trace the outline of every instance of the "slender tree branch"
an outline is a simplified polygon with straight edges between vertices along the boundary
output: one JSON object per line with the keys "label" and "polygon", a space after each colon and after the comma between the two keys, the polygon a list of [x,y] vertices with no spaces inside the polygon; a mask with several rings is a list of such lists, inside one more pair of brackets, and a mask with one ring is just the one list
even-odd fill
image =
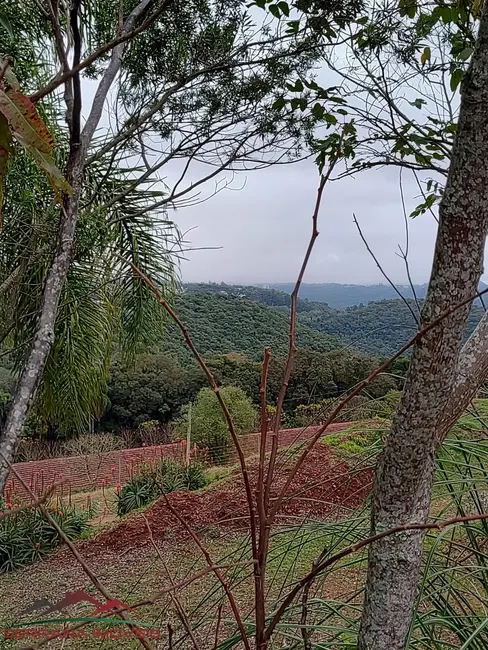
{"label": "slender tree branch", "polygon": [[162,563],[169,581],[171,582],[172,589],[169,593],[171,599],[174,605],[178,615],[185,629],[191,640],[195,650],[200,650],[189,621],[184,608],[182,605],[175,588],[175,583],[169,570],[166,562],[161,552],[154,539],[152,531],[147,518],[144,516],[145,523],[148,530],[149,538],[151,543]]}
{"label": "slender tree branch", "polygon": [[[354,390],[337,405],[323,424],[322,424],[309,441],[290,472],[268,516],[268,521],[271,523],[283,501],[285,494],[307,456],[330,424],[334,421],[337,416],[350,401],[372,382],[374,378],[387,369],[391,364],[395,360],[403,354],[416,343],[421,343],[422,338],[431,330],[438,325],[446,318],[462,307],[470,303],[476,298],[476,294],[448,309],[432,322],[427,324],[417,332],[415,336],[403,346],[398,351],[382,364],[375,369],[372,373],[356,386]],[[479,293],[483,294],[488,293],[488,288]]]}
{"label": "slender tree branch", "polygon": [[[124,50],[124,41],[113,48],[110,62],[101,79],[94,97],[90,113],[85,124],[81,137],[84,151],[86,152],[90,144],[96,129],[99,123],[107,95],[120,69]],[[124,25],[124,33],[131,32],[137,22],[149,8],[153,0],[142,0],[133,10],[127,19]],[[172,0],[165,0],[158,13],[160,13]]]}
{"label": "slender tree branch", "polygon": [[264,357],[262,367],[260,390],[261,415],[258,475],[256,494],[256,499],[258,512],[259,530],[258,550],[257,561],[254,566],[255,599],[256,619],[256,644],[258,648],[262,640],[259,636],[259,632],[265,629],[266,620],[265,603],[266,554],[264,554],[266,530],[266,510],[264,488],[264,472],[267,432],[268,428],[267,405],[267,381],[271,352],[267,346],[264,350]]}
{"label": "slender tree branch", "polygon": [[318,227],[318,218],[324,189],[340,157],[340,150],[341,144],[339,144],[338,152],[331,162],[325,175],[321,175],[317,195],[315,206],[312,216],[312,233],[294,289],[291,295],[289,342],[289,349],[282,381],[277,401],[275,420],[273,428],[272,439],[272,447],[266,480],[265,495],[265,506],[268,507],[269,500],[278,446],[278,432],[280,427],[282,414],[283,405],[289,381],[293,367],[296,348],[296,318],[299,290],[316,240],[319,234]]}
{"label": "slender tree branch", "polygon": [[[68,72],[70,68],[59,19],[58,3],[57,0],[49,0],[48,4],[49,8],[49,15],[53,30],[57,53],[61,66],[61,70],[63,74]],[[67,79],[64,90],[64,98],[66,106],[66,120],[70,133],[72,133],[73,98],[73,86],[72,79]]]}
{"label": "slender tree branch", "polygon": [[213,650],[217,650],[218,648],[218,641],[221,622],[222,616],[222,611],[223,607],[221,603],[218,608],[218,612],[216,624],[215,631],[214,643]]}
{"label": "slender tree branch", "polygon": [[403,169],[399,168],[399,185],[405,229],[405,251],[399,246],[400,253],[405,265],[407,277],[417,308],[418,313],[420,314],[420,305],[412,279],[410,271],[410,267],[408,259],[409,253],[409,244],[410,236],[408,218],[405,201],[402,175]]}
{"label": "slender tree branch", "polygon": [[63,483],[56,483],[51,485],[47,491],[42,496],[38,498],[34,498],[34,500],[27,504],[25,504],[15,508],[5,510],[2,512],[0,512],[0,520],[27,510],[34,509],[42,504],[46,503],[59,486]]}
{"label": "slender tree branch", "polygon": [[[72,108],[72,112],[69,121],[71,129],[70,140],[72,144],[80,145],[81,127],[81,120],[82,100],[80,71],[74,73],[72,80],[72,91],[73,95]],[[70,11],[70,23],[73,36],[73,41],[74,45],[73,52],[73,68],[79,65],[81,54],[81,36],[78,21],[78,17],[81,0],[75,0],[72,5]],[[66,88],[70,85],[67,81]]]}
{"label": "slender tree branch", "polygon": [[[313,584],[313,578],[307,582],[303,589],[301,605],[301,609],[300,626],[304,650],[312,650],[311,637],[311,631],[307,628],[308,610],[308,606],[310,591]],[[326,546],[312,564],[312,571],[320,564],[328,552],[328,548]]]}
{"label": "slender tree branch", "polygon": [[257,498],[258,509],[260,517],[265,518],[265,509],[263,485],[264,483],[264,470],[266,446],[268,426],[267,401],[267,379],[269,368],[270,359],[271,357],[270,350],[267,346],[264,350],[264,357],[262,367],[260,390],[261,420],[260,425],[260,442],[259,457]]}
{"label": "slender tree branch", "polygon": [[356,226],[360,236],[368,252],[372,257],[381,273],[399,297],[404,303],[410,312],[415,322],[419,325],[419,319],[417,315],[412,308],[410,304],[403,294],[399,290],[386,273],[379,262],[379,261],[370,247],[363,233],[355,214],[353,214],[353,220]]}
{"label": "slender tree branch", "polygon": [[225,417],[228,429],[237,452],[249,507],[251,533],[253,548],[253,559],[257,558],[256,532],[254,503],[247,466],[242,448],[231,415],[214,378],[210,370],[195,346],[184,324],[173,309],[164,298],[161,293],[152,281],[137,267],[130,261],[117,254],[115,255],[125,264],[131,267],[133,271],[150,289],[160,304],[174,321],[180,330],[188,346],[200,367],[204,373],[212,389],[216,396]]}
{"label": "slender tree branch", "polygon": [[183,517],[179,513],[176,508],[172,505],[164,489],[160,485],[160,490],[165,501],[166,505],[171,512],[186,530],[203,554],[209,567],[213,567],[213,572],[221,584],[223,588],[228,600],[241,635],[242,641],[246,650],[251,650],[249,642],[235,598],[226,580],[218,568],[215,568],[215,564],[212,559],[211,555],[198,536],[192,529]]}

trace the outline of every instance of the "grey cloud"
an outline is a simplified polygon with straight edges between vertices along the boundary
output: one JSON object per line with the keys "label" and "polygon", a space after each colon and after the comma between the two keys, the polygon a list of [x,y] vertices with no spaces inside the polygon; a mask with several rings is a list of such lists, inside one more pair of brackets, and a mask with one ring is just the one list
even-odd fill
{"label": "grey cloud", "polygon": [[[311,219],[318,179],[316,169],[311,161],[248,172],[244,189],[237,191],[224,191],[201,205],[179,210],[172,216],[183,230],[197,226],[188,236],[193,247],[222,247],[218,250],[203,250],[187,251],[188,260],[182,263],[183,279],[187,281],[218,281],[244,283],[290,281],[296,277],[310,235]],[[311,282],[373,283],[382,280],[382,276],[362,243],[352,219],[355,212],[371,248],[375,251],[386,271],[394,281],[405,283],[405,264],[396,254],[399,245],[405,246],[405,229],[399,189],[399,171],[394,169],[376,169],[331,183],[324,192],[319,227],[320,233],[304,280]],[[415,282],[424,282],[428,280],[434,247],[436,224],[432,216],[427,214],[409,220],[411,273]],[[409,213],[420,201],[419,191],[414,179],[409,172],[403,172],[403,184]],[[242,179],[238,178],[234,185],[241,185]]]}

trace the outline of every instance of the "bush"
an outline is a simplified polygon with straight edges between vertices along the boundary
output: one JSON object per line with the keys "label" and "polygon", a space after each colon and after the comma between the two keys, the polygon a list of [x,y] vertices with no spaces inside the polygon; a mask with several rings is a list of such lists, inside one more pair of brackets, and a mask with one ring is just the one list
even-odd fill
{"label": "bush", "polygon": [[170,459],[163,458],[157,465],[144,464],[136,471],[129,482],[123,486],[117,496],[117,512],[120,517],[133,510],[145,506],[158,498],[161,493],[161,489],[168,493],[180,490],[198,490],[206,484],[205,466],[200,461],[192,460],[187,468],[183,463]]}
{"label": "bush", "polygon": [[[0,519],[0,573],[24,567],[40,559],[44,556],[54,551],[62,542],[56,530],[45,518],[41,511],[37,508],[31,508]],[[94,514],[92,509],[79,510],[71,506],[52,506],[51,515],[62,529],[69,539],[78,539],[88,527],[88,522]],[[5,505],[0,499],[0,509],[3,513],[11,504]]]}
{"label": "bush", "polygon": [[[301,427],[319,424],[325,421],[334,408],[339,404],[340,399],[328,398],[316,404],[300,405],[294,410],[293,422],[294,426]],[[360,395],[353,397],[350,401],[338,415],[333,422],[347,422],[372,417],[368,411],[370,400],[366,397]]]}
{"label": "bush", "polygon": [[156,483],[153,478],[147,475],[141,475],[131,479],[127,484],[123,486],[117,496],[117,515],[122,516],[135,509],[140,508],[156,499],[158,495],[158,489]]}
{"label": "bush", "polygon": [[[215,394],[210,388],[204,388],[199,392],[192,410],[192,441],[203,447],[208,449],[209,457],[212,462],[222,464],[228,460],[231,442],[226,420]],[[232,418],[237,434],[247,434],[254,430],[256,423],[257,413],[252,404],[250,399],[242,389],[232,386],[226,386],[219,390]],[[175,429],[181,436],[185,437],[188,424],[188,411],[184,410],[180,418],[175,425]]]}

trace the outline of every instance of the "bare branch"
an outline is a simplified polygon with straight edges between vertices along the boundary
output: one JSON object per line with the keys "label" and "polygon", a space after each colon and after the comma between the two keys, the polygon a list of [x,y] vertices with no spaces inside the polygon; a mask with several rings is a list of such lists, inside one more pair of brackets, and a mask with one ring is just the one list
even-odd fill
{"label": "bare branch", "polygon": [[117,254],[117,257],[125,264],[131,267],[134,273],[142,279],[152,292],[160,304],[170,316],[179,328],[189,348],[193,354],[198,364],[203,371],[212,389],[216,396],[225,417],[228,429],[237,452],[249,507],[250,519],[251,535],[253,547],[253,558],[256,559],[257,555],[254,502],[251,489],[248,471],[244,455],[232,418],[214,378],[207,365],[193,343],[188,331],[176,313],[164,298],[152,281],[139,269],[130,261]]}
{"label": "bare branch", "polygon": [[145,515],[144,518],[148,530],[149,538],[151,543],[162,563],[168,578],[171,584],[172,589],[169,593],[171,599],[174,605],[178,615],[183,625],[191,640],[195,650],[200,650],[184,608],[182,605],[175,588],[175,583],[169,570],[166,562],[161,552],[154,539],[150,525]]}
{"label": "bare branch", "polygon": [[[272,522],[277,512],[292,481],[311,450],[323,434],[327,428],[348,403],[374,380],[374,378],[387,369],[391,363],[403,354],[416,343],[420,342],[423,337],[446,318],[458,310],[470,303],[476,298],[477,294],[455,305],[444,312],[432,322],[427,324],[417,332],[415,336],[411,339],[386,361],[375,369],[372,373],[356,386],[353,391],[334,408],[329,416],[309,441],[290,472],[268,516],[268,522]],[[488,288],[479,293],[483,294],[488,293]]]}
{"label": "bare branch", "polygon": [[34,498],[34,500],[27,504],[22,505],[15,508],[8,509],[0,513],[0,520],[8,517],[14,515],[18,514],[27,510],[34,509],[42,504],[46,503],[50,498],[57,488],[63,484],[61,483],[54,483],[40,498]]}
{"label": "bare branch", "polygon": [[390,285],[407,307],[411,314],[415,322],[419,325],[419,319],[417,315],[412,308],[408,301],[398,289],[386,273],[382,267],[374,253],[371,249],[362,231],[358,221],[354,213],[353,216],[353,220],[358,230],[360,236],[368,252],[372,257],[381,273],[385,278]]}
{"label": "bare branch", "polygon": [[409,251],[409,225],[404,195],[402,175],[403,169],[399,168],[399,185],[405,228],[405,251],[399,246],[400,252],[405,264],[407,278],[419,313],[420,315],[420,305],[412,279],[410,271],[410,267],[408,259]]}
{"label": "bare branch", "polygon": [[198,536],[192,529],[186,521],[173,506],[168,498],[164,489],[160,486],[160,490],[165,501],[166,505],[171,512],[182,525],[201,551],[209,567],[213,567],[212,571],[220,582],[228,600],[241,635],[242,641],[246,650],[251,650],[249,642],[241,617],[238,607],[231,590],[227,582],[218,568],[216,568],[209,552]]}
{"label": "bare branch", "polygon": [[[80,73],[76,72],[72,78],[72,91],[71,114],[68,121],[70,128],[70,143],[80,145],[81,127],[81,121],[82,99]],[[81,55],[81,36],[78,23],[78,16],[81,0],[75,0],[72,5],[70,11],[70,23],[73,36],[74,47],[73,52],[73,68],[79,64]],[[68,82],[64,88],[68,89],[69,85]]]}
{"label": "bare branch", "polygon": [[[120,69],[124,47],[124,40],[113,48],[111,59],[109,65],[105,71],[96,91],[91,110],[84,127],[81,138],[84,150],[86,151],[92,139],[101,117],[105,100],[114,80]],[[123,33],[127,34],[135,32],[134,26],[149,8],[152,0],[142,0],[133,10],[125,22],[123,30]],[[171,0],[165,0],[158,11],[158,15],[167,7]],[[146,22],[140,28],[147,29]]]}
{"label": "bare branch", "polygon": [[318,227],[318,218],[324,189],[340,157],[340,143],[338,152],[330,163],[329,167],[325,175],[321,175],[317,195],[315,206],[312,216],[312,231],[310,239],[302,264],[294,289],[291,295],[289,342],[289,349],[281,386],[277,401],[275,420],[273,428],[272,439],[272,447],[266,480],[265,495],[265,506],[268,507],[271,487],[278,446],[278,433],[280,428],[283,405],[290,377],[293,367],[296,348],[296,316],[299,290],[316,240],[319,234]]}
{"label": "bare branch", "polygon": [[[104,586],[98,577],[88,565],[78,551],[76,547],[67,536],[56,520],[52,516],[43,502],[38,507],[62,540],[66,545],[96,589],[99,591],[106,600],[113,600],[112,596]],[[4,460],[9,466],[11,471],[24,488],[30,495],[33,499],[37,498],[29,486],[25,482],[12,464],[4,456]],[[153,646],[147,639],[139,638],[141,645],[148,650],[154,650]],[[132,630],[136,630],[138,627],[128,622],[127,625]],[[126,621],[126,615],[123,611],[117,614]]]}
{"label": "bare branch", "polygon": [[[59,19],[58,5],[58,1],[48,0],[49,14],[53,31],[56,49],[61,66],[62,73],[67,73],[70,69],[70,67],[64,42]],[[66,115],[66,121],[71,134],[72,131],[73,97],[73,88],[72,79],[67,79],[64,91],[64,98],[67,110]]]}

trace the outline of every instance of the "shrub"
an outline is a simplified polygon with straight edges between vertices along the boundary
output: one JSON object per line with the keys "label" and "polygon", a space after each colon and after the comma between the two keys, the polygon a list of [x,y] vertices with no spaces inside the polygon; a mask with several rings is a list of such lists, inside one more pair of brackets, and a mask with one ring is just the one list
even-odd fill
{"label": "shrub", "polygon": [[[55,550],[60,545],[62,541],[54,527],[46,519],[38,508],[32,508],[0,519],[0,574],[29,565]],[[88,527],[88,522],[94,514],[92,509],[80,510],[70,506],[57,505],[52,507],[51,515],[62,529],[69,539],[79,538]],[[0,499],[0,509],[3,513],[11,504],[5,505]]]}
{"label": "shrub", "polygon": [[365,406],[363,410],[363,418],[369,418],[378,417],[387,419],[391,419],[400,402],[402,392],[397,390],[391,390],[381,398],[369,401]]}
{"label": "shrub", "polygon": [[188,467],[176,460],[164,458],[155,465],[144,464],[138,468],[128,483],[122,487],[117,496],[117,512],[119,516],[125,515],[131,511],[149,504],[160,496],[161,488],[167,493],[179,490],[198,490],[206,484],[205,466],[200,461],[192,460]]}
{"label": "shrub", "polygon": [[125,485],[121,489],[117,496],[117,514],[120,516],[124,515],[133,510],[140,508],[156,499],[158,494],[157,486],[154,480],[145,475],[133,478]]}
{"label": "shrub", "polygon": [[15,457],[15,462],[20,462],[41,460],[61,456],[63,452],[63,445],[57,441],[39,440],[28,438],[23,438],[20,442]]}
{"label": "shrub", "polygon": [[[293,419],[294,426],[301,427],[319,424],[325,421],[334,408],[338,405],[340,400],[336,398],[328,398],[316,404],[300,405],[295,409]],[[367,397],[361,395],[357,395],[347,404],[334,420],[336,422],[346,422],[368,418],[373,416],[368,414],[368,410],[370,402]]]}
{"label": "shrub", "polygon": [[198,461],[193,461],[186,469],[186,476],[188,488],[190,490],[197,490],[204,486],[207,482],[205,467],[203,463]]}
{"label": "shrub", "polygon": [[[228,460],[231,442],[226,420],[215,394],[210,388],[204,388],[199,392],[194,406],[192,410],[192,442],[196,442],[201,447],[207,447],[211,461],[218,464],[223,464]],[[247,434],[254,430],[256,422],[257,413],[249,398],[242,389],[232,386],[226,386],[219,390],[232,418],[237,434]],[[186,409],[174,427],[181,436],[186,436],[188,420],[188,411]]]}

